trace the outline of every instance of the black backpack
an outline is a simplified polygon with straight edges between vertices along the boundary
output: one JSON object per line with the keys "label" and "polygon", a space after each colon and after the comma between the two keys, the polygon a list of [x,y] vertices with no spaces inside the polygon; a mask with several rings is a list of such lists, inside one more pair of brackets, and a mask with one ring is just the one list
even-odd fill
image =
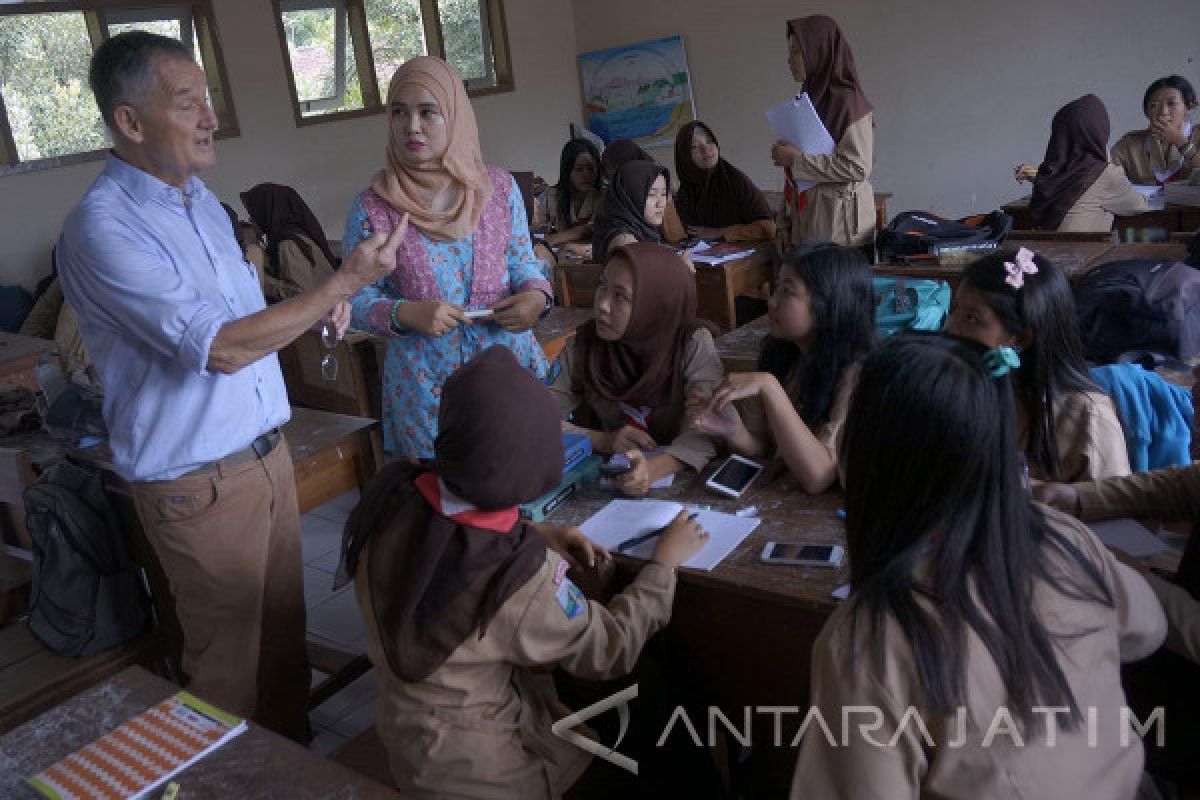
{"label": "black backpack", "polygon": [[84,655],[110,649],[140,634],[150,617],[149,599],[141,569],[134,563],[119,519],[106,494],[101,471],[63,460],[48,469],[24,494],[28,528],[33,544],[33,576],[28,624],[32,633],[55,654],[67,656]]}
{"label": "black backpack", "polygon": [[1131,351],[1146,351],[1186,361],[1200,352],[1200,271],[1184,263],[1123,260],[1100,265],[1081,274],[1073,286],[1080,331],[1088,360],[1100,363],[1112,363],[1123,353]]}
{"label": "black backpack", "polygon": [[942,249],[991,250],[999,248],[1012,229],[1012,218],[1000,211],[953,220],[923,211],[906,211],[900,213],[882,230],[877,233],[876,244],[881,260],[928,260],[937,256]]}

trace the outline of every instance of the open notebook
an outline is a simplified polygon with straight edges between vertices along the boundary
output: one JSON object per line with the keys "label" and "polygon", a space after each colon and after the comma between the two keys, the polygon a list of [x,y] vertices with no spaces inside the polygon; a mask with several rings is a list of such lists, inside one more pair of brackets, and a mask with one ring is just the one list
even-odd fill
{"label": "open notebook", "polygon": [[52,800],[135,800],[144,796],[178,773],[246,730],[245,721],[227,714],[185,692],[180,692],[129,720],[107,734],[27,780],[28,784]]}
{"label": "open notebook", "polygon": [[[611,551],[616,552],[619,544],[637,536],[663,528],[671,522],[680,511],[687,507],[682,504],[668,501],[615,499],[580,526],[584,534]],[[762,521],[757,518],[744,518],[721,512],[703,510],[698,511],[697,521],[710,535],[709,541],[682,566],[711,571],[750,534]],[[648,559],[653,551],[658,538],[653,538],[626,552],[627,555]]]}

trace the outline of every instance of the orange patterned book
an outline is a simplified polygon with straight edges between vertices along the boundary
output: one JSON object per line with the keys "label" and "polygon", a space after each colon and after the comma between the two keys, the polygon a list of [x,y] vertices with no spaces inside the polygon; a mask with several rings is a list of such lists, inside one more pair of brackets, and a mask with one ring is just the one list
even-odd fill
{"label": "orange patterned book", "polygon": [[245,730],[245,721],[229,715],[185,692],[180,692],[134,717],[104,736],[27,780],[30,785],[52,800],[136,800]]}

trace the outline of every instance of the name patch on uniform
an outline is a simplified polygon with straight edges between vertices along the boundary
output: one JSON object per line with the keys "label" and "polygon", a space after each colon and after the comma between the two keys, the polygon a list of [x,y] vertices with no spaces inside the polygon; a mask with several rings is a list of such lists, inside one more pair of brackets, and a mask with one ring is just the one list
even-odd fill
{"label": "name patch on uniform", "polygon": [[569,569],[569,563],[563,559],[557,564],[554,580],[554,584],[557,586],[561,586]]}
{"label": "name patch on uniform", "polygon": [[582,613],[586,605],[586,600],[581,592],[570,579],[564,579],[554,595],[556,599],[568,620],[572,620]]}

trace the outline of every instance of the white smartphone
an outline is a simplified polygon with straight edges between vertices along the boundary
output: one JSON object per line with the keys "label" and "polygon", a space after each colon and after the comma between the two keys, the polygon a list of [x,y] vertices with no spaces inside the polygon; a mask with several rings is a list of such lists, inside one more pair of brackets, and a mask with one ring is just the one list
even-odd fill
{"label": "white smartphone", "polygon": [[464,316],[468,319],[478,319],[490,317],[494,315],[494,309],[487,308],[489,309],[476,309],[464,311]]}
{"label": "white smartphone", "polygon": [[770,541],[765,545],[761,555],[761,560],[768,563],[813,566],[825,566],[836,567],[841,566],[844,556],[844,548],[839,545],[804,543],[789,543]]}
{"label": "white smartphone", "polygon": [[762,465],[735,454],[729,456],[726,460],[712,475],[706,482],[707,487],[736,499],[741,496],[764,469]]}

